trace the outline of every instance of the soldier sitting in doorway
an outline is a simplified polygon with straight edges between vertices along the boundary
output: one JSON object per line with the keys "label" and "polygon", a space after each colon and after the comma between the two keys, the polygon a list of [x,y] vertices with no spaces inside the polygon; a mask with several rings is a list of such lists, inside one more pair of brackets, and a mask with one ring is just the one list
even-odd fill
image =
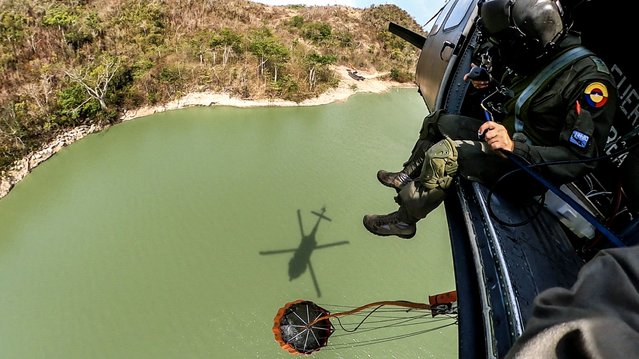
{"label": "soldier sitting in doorway", "polygon": [[[410,157],[399,172],[378,171],[377,177],[381,183],[398,191],[396,202],[400,205],[397,210],[389,214],[364,216],[363,223],[366,229],[379,236],[397,236],[406,240],[416,235],[416,223],[441,204],[456,175],[489,185],[496,183],[502,176],[518,167],[503,154],[508,152],[532,164],[554,161],[571,161],[597,157],[601,155],[615,114],[617,95],[614,81],[605,64],[596,56],[582,46],[579,37],[565,25],[559,3],[551,0],[487,0],[480,3],[479,14],[483,33],[496,48],[505,67],[504,74],[499,82],[500,87],[509,89],[513,96],[504,105],[506,115],[502,122],[484,120],[436,111],[426,117]],[[596,162],[581,162],[557,166],[540,167],[541,175],[555,185],[571,182],[593,170]],[[544,189],[536,180],[520,172],[499,183],[501,187],[514,193],[530,195],[543,193]],[[485,86],[487,83],[473,82],[474,87]]]}

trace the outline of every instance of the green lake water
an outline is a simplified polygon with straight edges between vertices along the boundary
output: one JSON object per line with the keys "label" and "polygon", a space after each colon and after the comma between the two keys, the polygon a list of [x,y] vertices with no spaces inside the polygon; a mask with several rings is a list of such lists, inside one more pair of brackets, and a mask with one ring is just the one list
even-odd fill
{"label": "green lake water", "polygon": [[[312,107],[243,109],[227,107],[200,107],[161,113],[120,124],[76,142],[35,169],[0,202],[0,358],[23,359],[293,358],[276,344],[272,331],[274,315],[285,303],[299,299],[312,300],[333,313],[380,300],[429,301],[427,296],[455,289],[449,239],[443,206],[419,223],[416,237],[410,241],[374,236],[364,229],[361,218],[367,213],[388,213],[396,210],[395,191],[376,182],[377,169],[398,170],[410,151],[427,110],[415,89],[399,89],[383,95],[359,94],[342,103]],[[369,317],[356,332],[348,332],[363,320],[363,315],[342,318],[343,329],[332,319],[336,329],[327,347],[313,354],[312,358],[457,358],[457,327],[453,319],[417,312],[383,309]],[[323,207],[329,220],[317,221]],[[303,246],[314,241],[318,248]]]}

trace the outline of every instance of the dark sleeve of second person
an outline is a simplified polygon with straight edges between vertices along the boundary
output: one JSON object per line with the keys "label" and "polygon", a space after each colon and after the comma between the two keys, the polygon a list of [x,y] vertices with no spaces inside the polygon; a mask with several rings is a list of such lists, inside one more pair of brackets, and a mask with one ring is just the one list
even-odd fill
{"label": "dark sleeve of second person", "polygon": [[534,301],[533,312],[522,335],[507,354],[506,359],[517,359],[540,358],[549,359],[596,358],[625,359],[636,358],[639,352],[639,246],[607,249],[601,251],[581,269],[577,280],[571,288],[549,288],[539,294]]}
{"label": "dark sleeve of second person", "polygon": [[[538,122],[527,125],[533,133],[534,145],[515,141],[514,153],[533,163],[544,163],[558,161],[575,161],[602,156],[603,152],[615,114],[617,103],[617,90],[611,75],[603,63],[598,63],[587,57],[561,75],[550,86],[547,92],[541,95],[542,100],[537,103],[533,102],[536,108],[531,109],[531,113],[538,111],[542,117],[529,120]],[[548,179],[555,183],[567,183],[591,171],[596,167],[596,162],[579,162],[579,163],[543,166],[538,169]]]}

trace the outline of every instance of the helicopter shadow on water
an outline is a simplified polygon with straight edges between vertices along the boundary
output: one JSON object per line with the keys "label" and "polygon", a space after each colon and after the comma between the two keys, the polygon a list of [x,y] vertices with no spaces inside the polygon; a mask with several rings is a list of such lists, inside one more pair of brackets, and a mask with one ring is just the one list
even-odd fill
{"label": "helicopter shadow on water", "polygon": [[320,249],[342,245],[351,243],[348,241],[341,241],[325,244],[318,244],[316,237],[319,225],[322,220],[332,221],[329,217],[325,216],[326,207],[322,207],[321,212],[312,211],[310,212],[318,217],[317,221],[310,233],[306,234],[304,230],[300,209],[297,210],[297,214],[301,238],[300,245],[296,248],[265,251],[260,251],[259,255],[267,255],[293,253],[293,255],[289,261],[288,270],[289,280],[291,281],[299,277],[306,272],[307,268],[311,276],[318,298],[321,297],[321,292],[315,272],[310,260],[312,254],[316,249]]}

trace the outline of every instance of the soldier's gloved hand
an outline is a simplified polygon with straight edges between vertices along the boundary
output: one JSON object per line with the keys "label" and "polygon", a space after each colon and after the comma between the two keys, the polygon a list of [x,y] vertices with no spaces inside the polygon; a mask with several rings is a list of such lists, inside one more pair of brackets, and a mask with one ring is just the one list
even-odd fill
{"label": "soldier's gloved hand", "polygon": [[477,89],[484,89],[488,87],[490,83],[490,76],[486,70],[482,68],[475,64],[471,63],[471,69],[468,73],[464,75],[464,81],[469,81],[470,79],[472,85]]}

